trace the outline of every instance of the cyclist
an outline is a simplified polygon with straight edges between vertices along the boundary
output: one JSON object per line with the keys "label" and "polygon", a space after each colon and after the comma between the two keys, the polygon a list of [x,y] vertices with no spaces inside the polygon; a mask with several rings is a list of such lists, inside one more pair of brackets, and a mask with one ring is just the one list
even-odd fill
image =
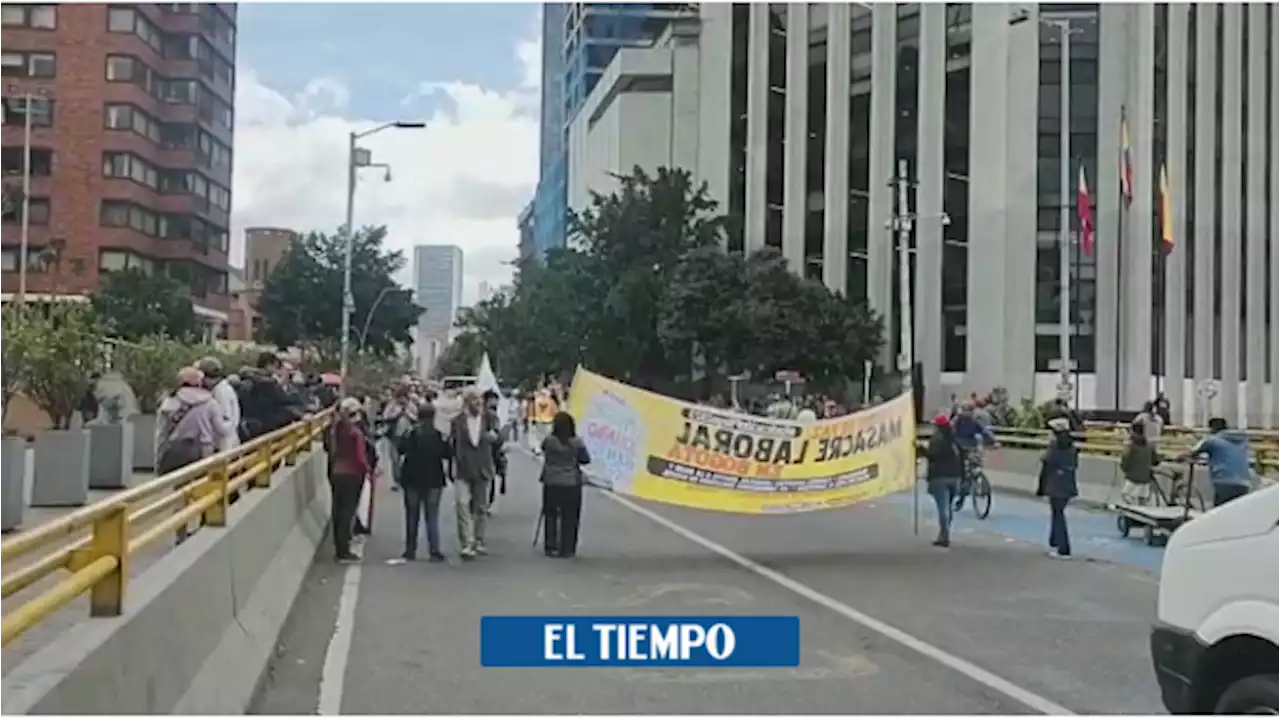
{"label": "cyclist", "polygon": [[982,467],[984,447],[998,448],[999,444],[993,433],[975,414],[975,404],[971,401],[964,401],[952,419],[956,441],[963,453],[965,471],[961,479],[958,495],[955,500],[955,511],[961,510],[970,491],[973,474]]}

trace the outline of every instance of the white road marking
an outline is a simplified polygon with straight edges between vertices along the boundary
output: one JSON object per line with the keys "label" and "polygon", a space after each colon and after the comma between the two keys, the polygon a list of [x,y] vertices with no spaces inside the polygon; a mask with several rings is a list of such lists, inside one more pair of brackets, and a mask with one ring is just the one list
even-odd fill
{"label": "white road marking", "polygon": [[631,500],[610,492],[601,492],[611,500],[746,569],[822,606],[880,635],[939,663],[1035,711],[1049,715],[1075,715],[1070,710],[993,673],[839,601],[779,572],[762,565],[723,546]]}
{"label": "white road marking", "polygon": [[340,715],[346,670],[351,648],[356,608],[358,602],[361,579],[361,565],[355,564],[347,567],[344,576],[335,624],[326,652],[322,669],[317,715]]}

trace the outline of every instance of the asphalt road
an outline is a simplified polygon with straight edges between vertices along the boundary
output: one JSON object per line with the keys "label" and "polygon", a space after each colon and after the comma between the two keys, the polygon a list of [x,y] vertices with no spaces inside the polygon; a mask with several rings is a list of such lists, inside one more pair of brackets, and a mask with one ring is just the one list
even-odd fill
{"label": "asphalt road", "polygon": [[[401,552],[402,524],[398,493],[380,493],[378,518],[361,567],[336,566],[325,544],[294,609],[251,712],[276,714],[469,713],[697,713],[701,714],[942,713],[1162,713],[1146,647],[1160,551],[1102,536],[1110,518],[1080,510],[1071,515],[1080,559],[1066,562],[1048,559],[1040,545],[1048,512],[1033,500],[998,494],[991,518],[984,523],[964,514],[950,550],[933,549],[930,505],[921,502],[921,534],[914,536],[910,493],[838,511],[787,517],[741,517],[622,502],[593,490],[587,494],[579,558],[569,561],[548,559],[529,545],[538,510],[537,462],[522,452],[513,451],[509,494],[500,499],[490,524],[490,555],[472,563],[386,565]],[[480,617],[499,614],[598,615],[799,615],[801,622],[802,665],[796,669],[483,669],[478,662]],[[443,511],[445,551],[456,557],[452,511]]]}

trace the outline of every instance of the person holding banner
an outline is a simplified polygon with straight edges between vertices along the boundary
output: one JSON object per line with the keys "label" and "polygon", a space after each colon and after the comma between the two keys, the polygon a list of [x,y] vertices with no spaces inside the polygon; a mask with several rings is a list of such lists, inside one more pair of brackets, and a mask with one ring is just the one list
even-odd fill
{"label": "person holding banner", "polygon": [[542,449],[545,457],[540,480],[543,485],[544,552],[548,557],[571,558],[575,555],[578,540],[583,488],[586,481],[581,467],[591,462],[585,443],[577,436],[574,418],[566,412],[561,411],[554,416],[550,434],[543,440]]}

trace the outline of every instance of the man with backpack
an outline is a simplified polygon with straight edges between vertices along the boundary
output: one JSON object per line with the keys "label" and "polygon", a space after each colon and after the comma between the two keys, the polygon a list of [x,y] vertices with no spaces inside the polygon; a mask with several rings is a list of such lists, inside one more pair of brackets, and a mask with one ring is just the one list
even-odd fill
{"label": "man with backpack", "polygon": [[212,393],[205,386],[205,375],[195,367],[185,367],[178,372],[178,387],[161,405],[157,413],[158,417],[155,450],[157,475],[166,474],[217,452],[226,440],[227,429],[223,419],[223,413]]}

